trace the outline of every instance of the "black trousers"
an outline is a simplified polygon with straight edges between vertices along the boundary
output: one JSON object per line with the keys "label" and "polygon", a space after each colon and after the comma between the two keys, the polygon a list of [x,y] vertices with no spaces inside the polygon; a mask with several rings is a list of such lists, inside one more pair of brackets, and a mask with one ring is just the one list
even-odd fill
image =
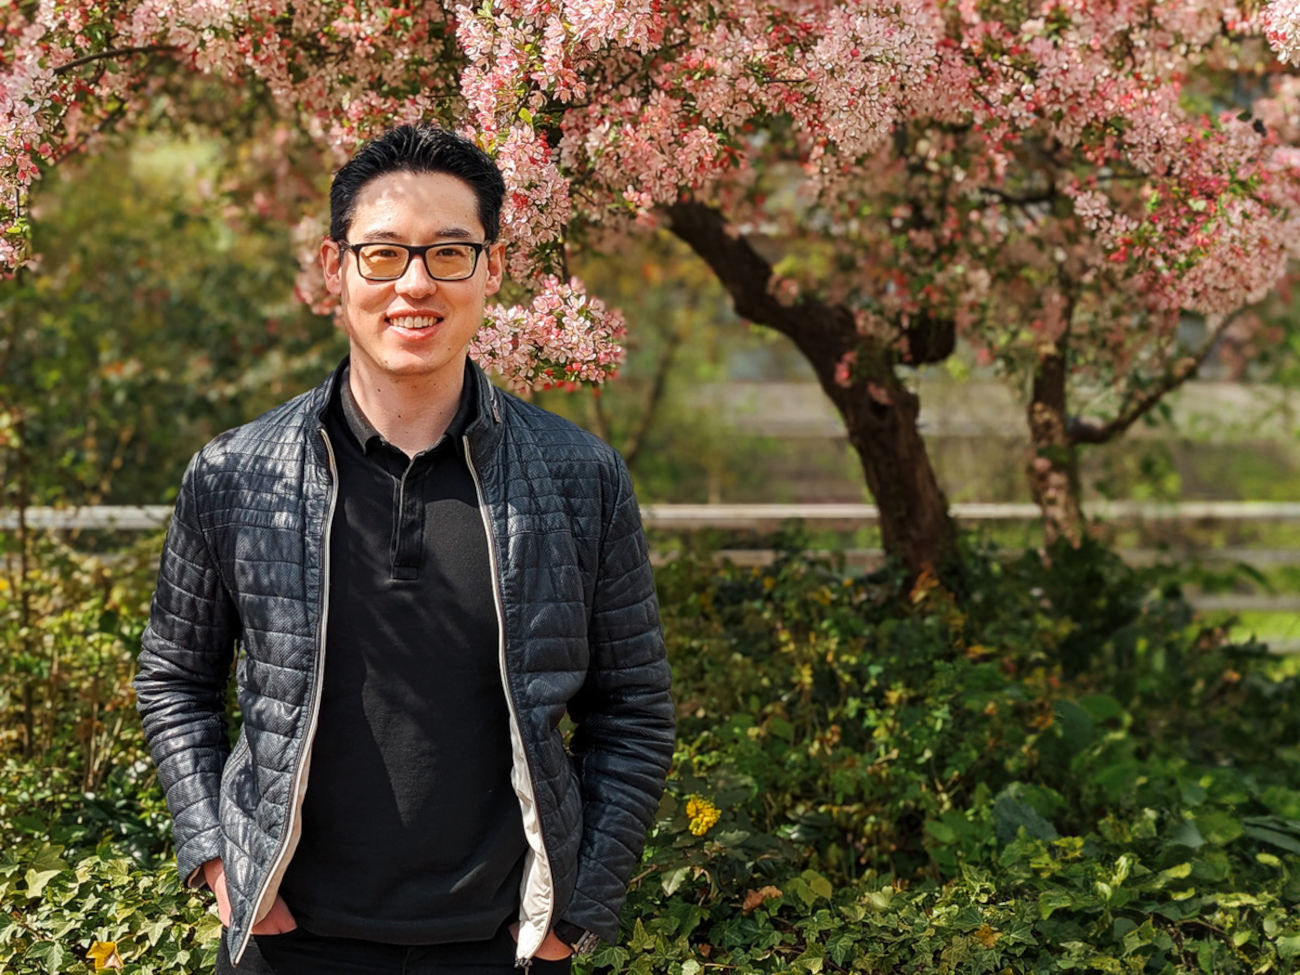
{"label": "black trousers", "polygon": [[[514,968],[514,941],[504,925],[497,936],[485,942],[424,946],[406,946],[314,935],[300,928],[286,934],[253,936],[237,968],[232,964],[227,945],[227,931],[223,929],[215,975],[521,975],[522,970]],[[567,975],[571,969],[570,960],[550,961],[535,958],[530,969],[531,975]]]}

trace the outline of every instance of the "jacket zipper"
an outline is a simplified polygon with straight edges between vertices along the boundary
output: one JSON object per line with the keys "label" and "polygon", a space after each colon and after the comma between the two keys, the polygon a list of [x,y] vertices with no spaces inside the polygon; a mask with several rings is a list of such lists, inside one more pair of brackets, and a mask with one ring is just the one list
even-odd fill
{"label": "jacket zipper", "polygon": [[314,689],[309,713],[307,730],[294,772],[292,798],[281,845],[250,911],[247,928],[232,955],[233,964],[238,964],[252,936],[252,930],[264,901],[271,890],[277,888],[287,866],[287,860],[295,835],[295,820],[300,812],[304,793],[303,780],[309,761],[309,756],[318,717],[323,687],[323,676],[329,597],[329,563],[331,530],[338,494],[338,476],[335,456],[327,433],[322,425],[318,431],[324,443],[329,462],[330,494],[322,542],[322,573],[320,611],[317,633],[317,653]]}
{"label": "jacket zipper", "polygon": [[[468,434],[463,437],[466,463],[474,483],[488,544],[489,564],[492,580],[494,604],[498,620],[498,642],[502,684],[511,717],[512,735],[518,738],[519,751],[523,759],[524,775],[535,812],[539,842],[538,859],[545,874],[550,877],[551,871],[536,789],[524,746],[516,704],[508,679],[505,640],[505,624],[499,579],[497,543],[480,478],[473,460]],[[547,903],[543,932],[550,930],[555,903],[553,893]],[[531,953],[528,957],[517,960],[517,966],[529,971],[533,959]],[[549,887],[553,892],[553,876]]]}

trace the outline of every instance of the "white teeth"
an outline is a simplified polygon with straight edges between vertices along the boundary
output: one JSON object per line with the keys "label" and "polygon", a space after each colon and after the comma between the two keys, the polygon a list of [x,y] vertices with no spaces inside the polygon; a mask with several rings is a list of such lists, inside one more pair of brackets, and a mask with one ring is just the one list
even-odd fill
{"label": "white teeth", "polygon": [[436,324],[440,319],[430,316],[403,316],[399,318],[390,319],[391,323],[400,327],[411,329],[420,329],[430,327]]}

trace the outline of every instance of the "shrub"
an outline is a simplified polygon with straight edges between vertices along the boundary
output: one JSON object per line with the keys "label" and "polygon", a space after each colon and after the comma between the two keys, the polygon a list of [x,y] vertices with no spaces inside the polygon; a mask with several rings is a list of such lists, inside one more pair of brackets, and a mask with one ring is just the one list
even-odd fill
{"label": "shrub", "polygon": [[[1172,570],[1133,570],[1095,547],[1016,556],[971,551],[959,581],[924,574],[907,588],[889,571],[863,577],[803,556],[801,539],[791,536],[769,568],[717,567],[707,555],[680,558],[658,574],[681,719],[676,764],[626,909],[624,939],[580,966],[591,973],[838,972],[874,973],[1289,972],[1300,958],[1300,716],[1294,707],[1298,682],[1256,645],[1234,645],[1193,619]],[[206,972],[212,969],[217,927],[207,896],[181,891],[169,858],[167,816],[135,721],[123,725],[108,749],[86,749],[79,688],[98,685],[100,701],[127,699],[134,637],[142,623],[148,583],[126,574],[106,590],[93,567],[64,552],[58,570],[32,576],[28,597],[41,599],[38,645],[58,649],[58,666],[40,673],[34,724],[48,745],[24,757],[18,724],[8,726],[0,808],[0,970],[21,975],[121,966],[125,972]],[[32,670],[9,667],[0,690],[15,700]],[[0,591],[0,620],[15,621],[13,587]],[[95,727],[117,728],[102,706]]]}
{"label": "shrub", "polygon": [[[861,579],[799,556],[797,540],[769,569],[744,569],[684,560],[660,572],[666,627],[672,635],[682,722],[677,762],[642,876],[632,892],[626,943],[598,955],[597,970],[647,972],[846,970],[856,972],[1293,971],[1300,952],[1300,821],[1295,678],[1277,678],[1262,646],[1234,646],[1195,623],[1171,570],[1132,570],[1097,547],[1007,558],[970,552],[960,598],[928,574],[903,593],[888,572]],[[717,825],[695,836],[683,799],[709,800],[720,809]]]}

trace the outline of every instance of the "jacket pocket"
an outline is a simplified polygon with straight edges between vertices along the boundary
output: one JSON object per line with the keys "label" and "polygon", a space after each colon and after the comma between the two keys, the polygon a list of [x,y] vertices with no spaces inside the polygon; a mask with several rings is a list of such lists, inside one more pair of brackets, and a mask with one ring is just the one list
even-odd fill
{"label": "jacket pocket", "polygon": [[224,827],[227,823],[230,810],[227,806],[232,806],[245,816],[250,816],[255,808],[258,800],[254,770],[251,765],[249,745],[245,733],[242,729],[236,745],[223,768],[219,798],[220,818]]}

